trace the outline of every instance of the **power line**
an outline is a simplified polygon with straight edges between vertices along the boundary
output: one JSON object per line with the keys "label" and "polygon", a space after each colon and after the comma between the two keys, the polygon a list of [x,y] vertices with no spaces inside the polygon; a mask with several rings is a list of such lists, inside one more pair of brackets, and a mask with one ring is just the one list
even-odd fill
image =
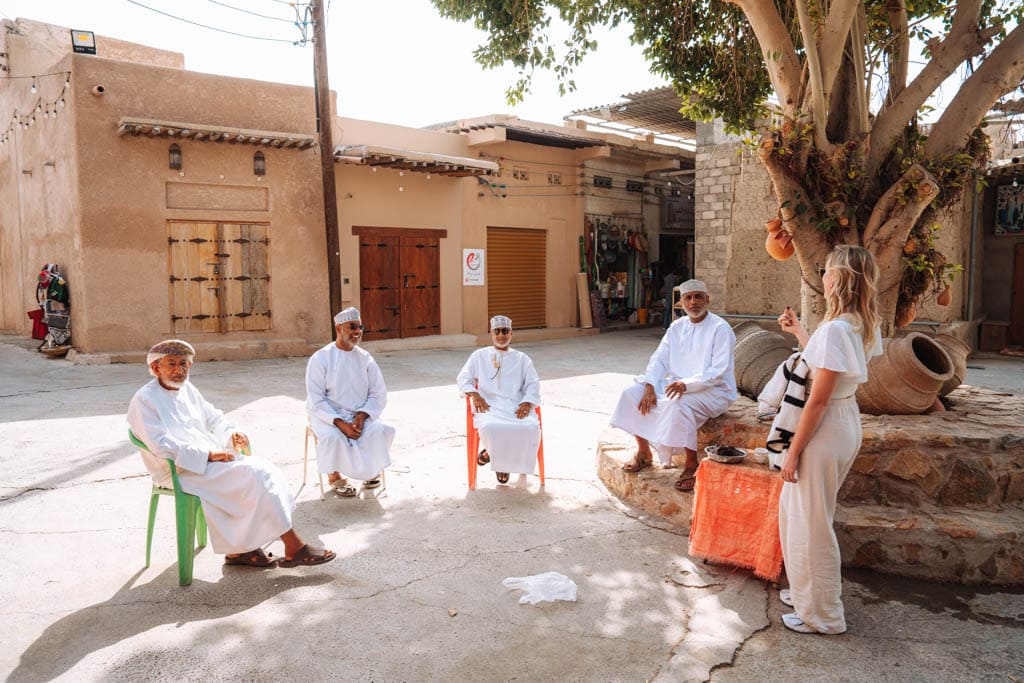
{"label": "power line", "polygon": [[294,25],[297,23],[291,20],[258,13],[239,7],[215,0],[208,0],[208,2],[240,12],[266,19],[274,20]]}
{"label": "power line", "polygon": [[244,38],[274,42],[280,42],[296,45],[303,41],[296,41],[277,38],[247,35],[203,24],[170,14],[161,10],[150,7],[134,0],[125,0],[129,3],[182,22],[211,30]]}

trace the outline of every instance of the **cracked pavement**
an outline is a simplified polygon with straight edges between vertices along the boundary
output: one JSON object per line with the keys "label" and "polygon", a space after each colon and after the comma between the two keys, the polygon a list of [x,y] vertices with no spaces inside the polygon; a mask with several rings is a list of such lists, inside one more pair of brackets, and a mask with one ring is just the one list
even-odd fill
{"label": "cracked pavement", "polygon": [[[580,338],[515,345],[532,356],[543,381],[547,487],[541,491],[536,476],[498,487],[489,468],[480,470],[477,492],[466,491],[465,410],[453,383],[469,349],[376,353],[390,390],[385,419],[398,428],[385,496],[320,501],[314,465],[297,500],[295,526],[307,539],[338,551],[337,561],[314,568],[256,570],[228,566],[208,548],[197,553],[193,586],[178,587],[171,501],[164,499],[158,511],[151,568],[143,568],[149,483],[137,453],[127,441],[124,411],[134,390],[149,378],[143,365],[80,366],[39,356],[31,339],[0,335],[0,536],[9,557],[0,567],[0,674],[8,680],[260,680],[278,677],[372,681],[511,680],[604,681],[754,681],[796,676],[810,680],[1024,680],[1024,593],[932,584],[861,572],[846,571],[843,590],[851,630],[843,636],[819,637],[791,633],[782,628],[776,589],[748,573],[691,559],[679,531],[610,497],[595,475],[595,446],[621,388],[642,370],[660,335],[655,329]],[[296,491],[303,479],[304,359],[196,363],[191,378],[209,400],[225,411],[250,435],[255,451],[283,468]],[[560,571],[579,584],[578,601],[518,605],[519,592],[502,588],[502,578]],[[977,376],[1006,385],[1021,361],[972,360]]]}

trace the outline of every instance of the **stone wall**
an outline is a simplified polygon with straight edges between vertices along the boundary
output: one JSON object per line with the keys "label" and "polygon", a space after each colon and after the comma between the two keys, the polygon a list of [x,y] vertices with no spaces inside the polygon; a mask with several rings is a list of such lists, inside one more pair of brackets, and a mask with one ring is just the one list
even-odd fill
{"label": "stone wall", "polygon": [[[864,435],[861,449],[839,494],[835,524],[845,566],[865,567],[886,573],[966,583],[1024,584],[1024,398],[965,386],[948,395],[953,405],[948,412],[909,416],[862,416]],[[756,403],[742,396],[725,414],[705,424],[700,433],[699,446],[717,442],[751,449],[764,444],[770,426],[755,419]]]}

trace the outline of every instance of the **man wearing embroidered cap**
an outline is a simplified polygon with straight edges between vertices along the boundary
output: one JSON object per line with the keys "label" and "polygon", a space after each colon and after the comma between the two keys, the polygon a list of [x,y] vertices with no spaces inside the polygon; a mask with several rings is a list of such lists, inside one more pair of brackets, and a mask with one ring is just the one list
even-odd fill
{"label": "man wearing embroidered cap", "polygon": [[[133,434],[147,446],[141,452],[145,465],[157,485],[169,488],[173,485],[167,459],[174,460],[182,490],[200,498],[214,552],[226,554],[225,564],[260,567],[322,564],[335,558],[331,550],[316,550],[304,543],[292,527],[293,500],[282,472],[269,462],[255,456],[241,457],[249,448],[249,439],[236,430],[220,410],[215,409],[188,380],[195,352],[191,345],[181,340],[167,340],[152,346],[147,357],[150,373],[155,378],[137,391],[129,405],[127,419]],[[285,557],[276,561],[261,548],[278,536],[285,544]]]}
{"label": "man wearing embroidered cap", "polygon": [[474,414],[474,425],[480,434],[481,451],[477,463],[482,466],[490,462],[500,484],[508,483],[510,473],[533,474],[540,440],[540,427],[534,407],[540,403],[539,378],[531,360],[527,355],[510,348],[512,333],[512,320],[506,316],[498,315],[490,319],[492,346],[479,349],[473,352],[458,375],[457,382],[461,395],[469,396]]}
{"label": "man wearing embroidered cap", "polygon": [[356,488],[349,483],[348,478],[362,480],[364,488],[371,489],[381,486],[380,474],[391,463],[389,451],[395,434],[394,428],[381,422],[380,417],[388,398],[382,374],[372,355],[358,346],[362,336],[363,327],[358,309],[349,306],[335,316],[336,340],[315,352],[308,362],[306,371],[307,407],[310,424],[317,436],[317,458],[319,471],[327,476],[332,487],[340,496],[351,497],[357,494]]}
{"label": "man wearing embroidered cap", "polygon": [[685,452],[684,471],[674,484],[679,491],[690,491],[695,486],[697,431],[708,419],[722,414],[737,397],[734,373],[735,336],[729,324],[708,310],[710,297],[703,281],[692,279],[680,284],[681,303],[686,315],[672,323],[649,362],[645,374],[637,379],[637,383],[622,392],[610,424],[633,434],[637,440],[638,450],[633,460],[622,466],[626,472],[637,472],[651,465],[653,460],[652,448],[657,450],[662,466],[670,466],[673,448],[682,448]]}

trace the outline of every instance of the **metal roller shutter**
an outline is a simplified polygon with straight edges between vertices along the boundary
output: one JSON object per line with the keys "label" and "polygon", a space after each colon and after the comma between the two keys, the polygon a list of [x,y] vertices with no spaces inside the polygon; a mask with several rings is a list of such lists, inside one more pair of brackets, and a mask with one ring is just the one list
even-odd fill
{"label": "metal roller shutter", "polygon": [[546,230],[488,227],[487,232],[487,251],[486,258],[488,297],[488,318],[498,314],[510,316],[516,328],[537,328],[546,326]]}

